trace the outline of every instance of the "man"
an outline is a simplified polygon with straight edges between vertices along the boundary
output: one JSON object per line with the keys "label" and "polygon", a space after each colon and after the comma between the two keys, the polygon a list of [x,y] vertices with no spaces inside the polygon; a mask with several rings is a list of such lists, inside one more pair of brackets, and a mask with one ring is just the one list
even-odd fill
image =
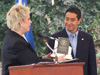
{"label": "man", "polygon": [[[66,11],[65,15],[65,19],[64,24],[65,22],[65,28],[59,32],[56,33],[51,36],[55,38],[62,37],[64,37],[69,38],[71,46],[72,46],[72,52],[73,58],[78,58],[80,59],[76,62],[85,62],[84,69],[84,75],[97,75],[96,59],[95,50],[95,49],[92,36],[89,34],[79,30],[78,27],[78,26],[80,23],[82,19],[81,18],[81,11],[76,7],[71,7]],[[54,47],[54,40],[50,40],[49,38],[49,44],[53,49]],[[50,51],[51,50],[47,51],[50,52]]]}

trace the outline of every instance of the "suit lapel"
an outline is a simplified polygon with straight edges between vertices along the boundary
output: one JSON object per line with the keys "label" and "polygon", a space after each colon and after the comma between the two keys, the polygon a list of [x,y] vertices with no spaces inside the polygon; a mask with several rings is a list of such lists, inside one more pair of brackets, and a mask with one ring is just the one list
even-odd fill
{"label": "suit lapel", "polygon": [[36,53],[33,49],[31,45],[23,38],[25,37],[20,38],[25,42],[29,49],[30,50],[36,54]]}
{"label": "suit lapel", "polygon": [[67,37],[68,39],[68,35],[65,29],[65,27],[62,32],[63,37]]}
{"label": "suit lapel", "polygon": [[76,54],[76,58],[79,57],[80,54],[80,50],[82,50],[81,47],[82,49],[84,38],[84,36],[83,36],[81,31],[80,30],[78,34],[77,43]]}

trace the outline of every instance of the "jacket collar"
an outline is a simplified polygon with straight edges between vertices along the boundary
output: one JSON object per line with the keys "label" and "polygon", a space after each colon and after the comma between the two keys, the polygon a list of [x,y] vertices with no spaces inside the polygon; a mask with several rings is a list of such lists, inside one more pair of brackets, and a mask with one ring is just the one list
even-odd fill
{"label": "jacket collar", "polygon": [[24,38],[24,37],[15,32],[10,29],[8,31],[8,35],[12,35],[16,37],[18,37],[26,41],[27,42]]}

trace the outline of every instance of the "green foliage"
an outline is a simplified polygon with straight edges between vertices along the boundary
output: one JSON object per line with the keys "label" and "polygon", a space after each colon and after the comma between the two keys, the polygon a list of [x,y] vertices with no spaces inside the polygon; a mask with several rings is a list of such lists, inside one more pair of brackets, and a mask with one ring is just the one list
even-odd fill
{"label": "green foliage", "polygon": [[[100,62],[100,51],[98,51],[96,55],[97,58]],[[100,64],[100,63],[99,62],[99,64]]]}
{"label": "green foliage", "polygon": [[[55,6],[54,4],[52,7],[51,0],[28,0],[28,5],[31,9],[31,13],[32,25],[34,38],[35,42],[35,46],[38,54],[40,56],[45,54],[46,52],[46,48],[45,44],[43,44],[42,38],[38,37],[37,34],[38,33],[40,32],[46,34],[46,35],[50,35],[64,28],[64,20],[65,12],[68,7],[72,5],[75,6],[79,7],[81,9],[82,13],[82,21],[80,25],[79,24],[79,29],[80,29],[91,34],[92,34],[92,35],[94,39],[94,41],[98,40],[99,37],[96,31],[94,30],[99,27],[100,21],[100,10],[99,12],[100,8],[100,3],[97,1],[90,1],[86,2],[87,0],[80,1],[82,0],[77,1],[73,0],[55,0]],[[6,19],[6,14],[7,12],[14,3],[14,1],[8,0],[10,1],[4,0],[6,1],[1,0],[0,3],[1,7],[0,5],[0,22],[1,26],[0,29],[0,33],[2,33],[2,35],[0,35],[1,38],[0,43],[0,47],[1,49],[2,41],[3,39],[6,32],[7,32]]]}
{"label": "green foliage", "polygon": [[[6,20],[6,15],[8,11],[12,5],[13,3],[14,5],[14,1],[8,0],[9,1],[5,0],[0,0],[0,35],[1,33],[0,38],[0,57],[1,55],[1,47],[3,40],[4,37],[6,33],[8,28],[7,29]],[[1,59],[0,58],[0,60],[1,60]]]}
{"label": "green foliage", "polygon": [[97,71],[98,75],[100,75],[100,51],[98,51],[96,55],[97,59],[97,64],[98,62],[97,67],[98,65]]}
{"label": "green foliage", "polygon": [[79,24],[79,29],[83,30],[83,31],[87,32],[93,36],[94,40],[94,41],[98,40],[98,37],[99,39],[97,32],[99,31],[96,31],[96,28],[98,28],[100,23],[99,19],[100,17],[99,11],[100,7],[97,6],[100,6],[100,3],[96,2],[98,1],[90,2],[92,1],[85,2],[85,0],[83,1],[78,1],[78,2],[74,0],[55,0],[55,5],[53,6],[52,7],[51,0],[41,0],[33,1],[35,0],[30,0],[29,3],[29,5],[31,9],[31,18],[33,23],[32,24],[34,37],[36,49],[40,56],[41,56],[41,52],[45,52],[42,55],[47,51],[43,49],[46,49],[46,47],[43,43],[42,38],[39,38],[37,35],[38,32],[40,32],[47,35],[50,35],[62,29],[63,27],[64,29],[64,20],[65,12],[68,7],[72,5],[75,6],[79,7],[81,9],[82,13],[82,21],[80,25]]}
{"label": "green foliage", "polygon": [[97,75],[100,75],[100,67],[98,67],[97,70]]}

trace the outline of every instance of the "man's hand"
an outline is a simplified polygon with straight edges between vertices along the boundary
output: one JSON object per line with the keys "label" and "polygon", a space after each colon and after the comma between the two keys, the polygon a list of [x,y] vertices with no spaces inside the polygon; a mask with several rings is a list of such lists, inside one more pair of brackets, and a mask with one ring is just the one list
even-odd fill
{"label": "man's hand", "polygon": [[58,62],[63,62],[69,60],[64,58],[66,55],[64,54],[59,56],[58,57]]}

